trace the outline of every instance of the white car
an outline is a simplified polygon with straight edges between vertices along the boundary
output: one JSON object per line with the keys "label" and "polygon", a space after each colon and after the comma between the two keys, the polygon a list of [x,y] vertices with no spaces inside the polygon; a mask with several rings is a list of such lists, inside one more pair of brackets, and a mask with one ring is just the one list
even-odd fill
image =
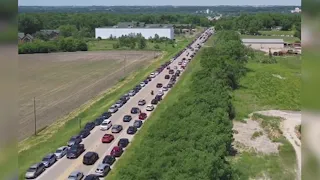
{"label": "white car", "polygon": [[165,85],[162,89],[162,91],[168,91],[168,89]]}
{"label": "white car", "polygon": [[155,73],[151,73],[150,76],[152,78],[154,78],[156,76]]}
{"label": "white car", "polygon": [[118,111],[118,106],[117,105],[113,105],[109,108],[108,112],[114,113]]}
{"label": "white car", "polygon": [[160,73],[156,71],[154,74],[156,75],[154,76],[156,76]]}
{"label": "white car", "polygon": [[146,107],[146,111],[153,111],[154,110],[154,106],[153,105],[149,105]]}
{"label": "white car", "polygon": [[161,90],[158,90],[160,91],[156,94],[159,96],[163,96],[164,94],[165,93]]}
{"label": "white car", "polygon": [[112,126],[111,120],[107,119],[108,120],[105,120],[101,123],[100,128],[100,130],[104,130],[102,131],[110,129]]}
{"label": "white car", "polygon": [[146,84],[143,82],[141,82],[140,85],[141,87],[145,87]]}

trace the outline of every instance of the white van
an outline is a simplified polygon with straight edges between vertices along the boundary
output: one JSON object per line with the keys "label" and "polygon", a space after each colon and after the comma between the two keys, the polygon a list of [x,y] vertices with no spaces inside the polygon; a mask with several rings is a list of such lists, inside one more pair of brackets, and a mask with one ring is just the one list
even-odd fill
{"label": "white van", "polygon": [[107,130],[111,128],[112,126],[111,120],[107,119],[108,120],[105,120],[101,123],[100,128],[100,130]]}

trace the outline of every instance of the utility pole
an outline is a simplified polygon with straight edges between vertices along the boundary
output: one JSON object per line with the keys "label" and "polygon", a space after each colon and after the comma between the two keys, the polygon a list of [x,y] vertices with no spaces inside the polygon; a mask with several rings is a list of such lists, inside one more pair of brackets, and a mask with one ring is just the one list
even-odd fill
{"label": "utility pole", "polygon": [[124,61],[124,68],[123,66],[124,72],[124,78],[126,74],[126,56],[125,54]]}
{"label": "utility pole", "polygon": [[36,112],[36,105],[35,96],[34,99],[34,130],[35,130],[34,134],[37,135],[37,125]]}

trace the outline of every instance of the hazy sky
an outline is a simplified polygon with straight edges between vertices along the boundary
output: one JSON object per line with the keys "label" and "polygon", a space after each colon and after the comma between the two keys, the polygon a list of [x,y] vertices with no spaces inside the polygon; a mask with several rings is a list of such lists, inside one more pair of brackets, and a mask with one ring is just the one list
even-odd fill
{"label": "hazy sky", "polygon": [[297,5],[301,6],[301,0],[19,0],[19,5],[36,6],[64,6],[69,5],[82,6],[103,5],[107,6],[122,5],[188,5],[203,6],[207,5],[208,6],[213,5],[211,6],[220,5]]}

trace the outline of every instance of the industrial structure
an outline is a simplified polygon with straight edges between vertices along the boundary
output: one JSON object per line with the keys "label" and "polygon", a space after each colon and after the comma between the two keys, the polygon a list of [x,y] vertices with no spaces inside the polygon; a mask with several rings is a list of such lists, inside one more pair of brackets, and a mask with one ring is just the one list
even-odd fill
{"label": "industrial structure", "polygon": [[242,39],[243,44],[254,49],[255,49],[259,50],[264,49],[268,50],[269,48],[274,49],[283,49],[284,47],[284,40],[282,39]]}
{"label": "industrial structure", "polygon": [[100,27],[95,29],[95,38],[107,39],[111,37],[116,38],[123,36],[134,36],[138,34],[141,34],[144,38],[148,39],[151,38],[149,37],[154,38],[156,34],[161,38],[161,37],[165,37],[170,39],[174,39],[174,29],[173,25],[167,24],[146,24],[143,22],[121,22],[116,25],[111,27]]}

